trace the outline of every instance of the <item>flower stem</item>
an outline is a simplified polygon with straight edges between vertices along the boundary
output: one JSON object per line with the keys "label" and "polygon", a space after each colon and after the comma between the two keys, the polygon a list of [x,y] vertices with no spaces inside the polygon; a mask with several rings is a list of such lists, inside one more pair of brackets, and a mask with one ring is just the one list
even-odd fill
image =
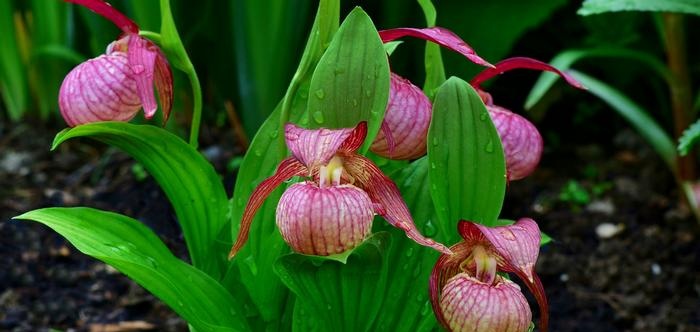
{"label": "flower stem", "polygon": [[195,150],[198,146],[198,140],[202,109],[202,94],[199,80],[193,65],[186,51],[176,28],[172,14],[169,0],[160,0],[161,18],[161,30],[160,34],[161,40],[161,45],[168,54],[173,55],[169,59],[173,65],[182,71],[186,74],[190,82],[193,94],[193,109],[190,132],[189,143]]}

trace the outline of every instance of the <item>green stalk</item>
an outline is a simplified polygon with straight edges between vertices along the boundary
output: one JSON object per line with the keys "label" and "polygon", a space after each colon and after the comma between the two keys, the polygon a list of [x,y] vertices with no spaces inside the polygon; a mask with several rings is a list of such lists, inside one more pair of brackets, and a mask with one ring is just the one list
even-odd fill
{"label": "green stalk", "polygon": [[[676,13],[663,13],[663,27],[668,67],[671,72],[671,78],[669,85],[674,125],[674,136],[676,140],[681,137],[684,131],[692,123],[693,109],[689,71],[687,59],[686,40],[684,21],[684,15]],[[695,153],[690,153],[685,156],[678,155],[676,174],[677,180],[687,199],[688,203],[696,218],[700,221],[700,212],[697,207],[696,197],[692,190],[687,190],[687,184],[695,182],[697,178],[696,171]]]}
{"label": "green stalk", "polygon": [[[190,132],[189,143],[195,150],[198,146],[198,139],[201,120],[202,106],[202,96],[200,83],[194,67],[185,49],[177,30],[172,14],[169,0],[160,0],[161,18],[160,44],[166,52],[172,56],[168,58],[174,66],[184,72],[187,76],[190,82],[193,93],[193,109]],[[145,34],[152,36],[152,33]]]}

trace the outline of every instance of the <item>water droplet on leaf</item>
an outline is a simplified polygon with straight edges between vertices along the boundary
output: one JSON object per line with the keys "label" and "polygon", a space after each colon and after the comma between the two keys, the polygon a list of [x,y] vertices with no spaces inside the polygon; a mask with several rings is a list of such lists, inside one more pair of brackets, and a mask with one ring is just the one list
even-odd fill
{"label": "water droplet on leaf", "polygon": [[325,97],[325,93],[323,89],[317,89],[319,90],[315,91],[315,95],[320,99],[323,99]]}
{"label": "water droplet on leaf", "polygon": [[487,153],[491,153],[494,152],[494,144],[492,140],[489,140],[487,144],[485,146],[485,150]]}
{"label": "water droplet on leaf", "polygon": [[315,122],[319,123],[319,124],[324,122],[324,116],[322,112],[320,111],[315,111],[312,115],[313,118]]}

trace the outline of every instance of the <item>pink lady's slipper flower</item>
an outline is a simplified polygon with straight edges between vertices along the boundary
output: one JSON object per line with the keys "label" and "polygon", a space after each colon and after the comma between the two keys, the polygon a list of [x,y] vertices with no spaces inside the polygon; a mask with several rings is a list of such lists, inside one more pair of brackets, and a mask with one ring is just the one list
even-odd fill
{"label": "pink lady's slipper flower", "polygon": [[[396,74],[392,73],[391,77],[390,96],[380,133],[376,136],[370,150],[378,155],[392,159],[406,160],[415,159],[424,155],[427,149],[426,142],[428,129],[432,113],[432,106],[429,99],[420,88]],[[436,27],[422,29],[410,28],[399,28],[379,31],[380,38],[386,43],[402,37],[409,36],[418,38],[433,42],[461,54],[474,63],[485,66],[493,66],[475,54],[473,49],[455,34],[447,29]]]}
{"label": "pink lady's slipper flower", "polygon": [[560,75],[571,85],[577,88],[584,89],[583,85],[567,74],[562,72],[550,65],[531,58],[521,57],[515,57],[506,59],[496,64],[494,68],[486,69],[474,77],[470,83],[477,90],[481,96],[501,139],[505,155],[508,181],[521,179],[531,174],[539,163],[543,149],[543,141],[539,132],[533,124],[525,118],[502,107],[495,105],[490,95],[481,89],[481,83],[495,76],[514,69],[529,69],[554,72]]}
{"label": "pink lady's slipper flower", "polygon": [[453,332],[526,332],[532,319],[531,310],[518,285],[498,274],[498,271],[515,273],[527,286],[535,297],[540,308],[540,331],[546,332],[548,323],[548,306],[543,287],[534,270],[539,251],[540,233],[538,226],[532,219],[524,218],[512,225],[491,228],[471,222],[461,221],[457,227],[464,241],[452,246],[453,255],[441,255],[434,268],[430,278],[430,294],[432,306],[438,320],[444,327]]}
{"label": "pink lady's slipper flower", "polygon": [[285,181],[295,176],[305,177],[306,181],[293,184],[281,196],[276,213],[276,222],[283,237],[293,250],[303,254],[318,255],[338,254],[353,248],[362,242],[369,235],[374,214],[381,215],[392,225],[405,231],[407,236],[419,244],[433,248],[445,254],[452,253],[447,247],[423,236],[419,233],[396,186],[373,162],[355,152],[363,143],[367,133],[366,123],[362,122],[354,128],[307,130],[288,123],[285,128],[285,139],[292,156],[282,161],[273,175],[260,183],[251,195],[243,214],[237,239],[230,252],[229,258],[233,257],[245,243],[255,214],[269,194]]}
{"label": "pink lady's slipper flower", "polygon": [[59,92],[59,106],[62,116],[70,127],[86,123],[101,121],[129,121],[143,108],[146,118],[150,118],[156,113],[157,105],[153,89],[157,89],[163,109],[163,122],[167,121],[171,108],[173,94],[172,87],[172,73],[168,62],[161,50],[152,42],[140,36],[138,26],[127,17],[102,0],[66,0],[86,7],[111,21],[123,31],[122,36],[107,47],[106,53],[78,65],[64,79]]}

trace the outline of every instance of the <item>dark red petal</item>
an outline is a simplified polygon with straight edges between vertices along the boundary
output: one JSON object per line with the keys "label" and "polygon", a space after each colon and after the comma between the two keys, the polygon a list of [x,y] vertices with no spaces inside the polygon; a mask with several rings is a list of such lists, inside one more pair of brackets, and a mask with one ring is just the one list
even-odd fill
{"label": "dark red petal", "polygon": [[167,122],[172,108],[173,92],[173,78],[170,66],[166,58],[162,52],[159,49],[155,61],[155,87],[158,94],[163,112],[163,125]]}
{"label": "dark red petal", "polygon": [[446,254],[452,253],[446,246],[423,236],[416,227],[408,209],[397,187],[390,178],[383,174],[379,168],[370,160],[360,155],[354,154],[349,154],[344,156],[343,162],[349,175],[355,179],[355,185],[366,191],[374,203],[378,203],[384,208],[381,215],[392,225],[406,232],[407,236],[419,244],[430,247]]}
{"label": "dark red petal", "polygon": [[356,126],[347,138],[343,142],[338,149],[340,151],[350,152],[354,152],[360,148],[363,144],[365,140],[367,133],[367,121],[362,121]]}
{"label": "dark red petal", "polygon": [[154,114],[157,109],[157,105],[154,93],[154,87],[156,59],[158,55],[159,51],[156,46],[146,39],[137,35],[129,35],[127,55],[137,86],[137,91],[140,98],[145,114],[145,118],[150,119]]}
{"label": "dark red petal", "polygon": [[571,85],[580,89],[586,89],[583,85],[571,76],[546,63],[531,58],[523,57],[513,57],[501,61],[492,68],[487,68],[473,78],[470,83],[473,87],[479,89],[481,84],[482,83],[487,80],[503,73],[515,69],[528,69],[553,72],[559,75],[567,81]]}
{"label": "dark red petal", "polygon": [[458,36],[451,31],[441,27],[421,28],[399,28],[379,31],[380,37],[384,43],[406,36],[409,36],[430,41],[452,50],[461,54],[471,61],[477,64],[489,67],[494,67],[491,64],[479,57],[469,45]]}
{"label": "dark red petal", "polygon": [[125,33],[130,34],[138,34],[139,30],[138,25],[126,16],[114,8],[108,3],[102,0],[66,0],[64,1],[81,5],[104,17],[112,22]]}
{"label": "dark red petal", "polygon": [[251,194],[243,214],[238,235],[236,240],[232,247],[228,257],[230,260],[240,250],[247,240],[249,233],[251,224],[256,213],[263,203],[266,198],[281,184],[294,176],[304,175],[306,171],[306,167],[293,157],[291,157],[282,161],[273,175],[260,183]]}

